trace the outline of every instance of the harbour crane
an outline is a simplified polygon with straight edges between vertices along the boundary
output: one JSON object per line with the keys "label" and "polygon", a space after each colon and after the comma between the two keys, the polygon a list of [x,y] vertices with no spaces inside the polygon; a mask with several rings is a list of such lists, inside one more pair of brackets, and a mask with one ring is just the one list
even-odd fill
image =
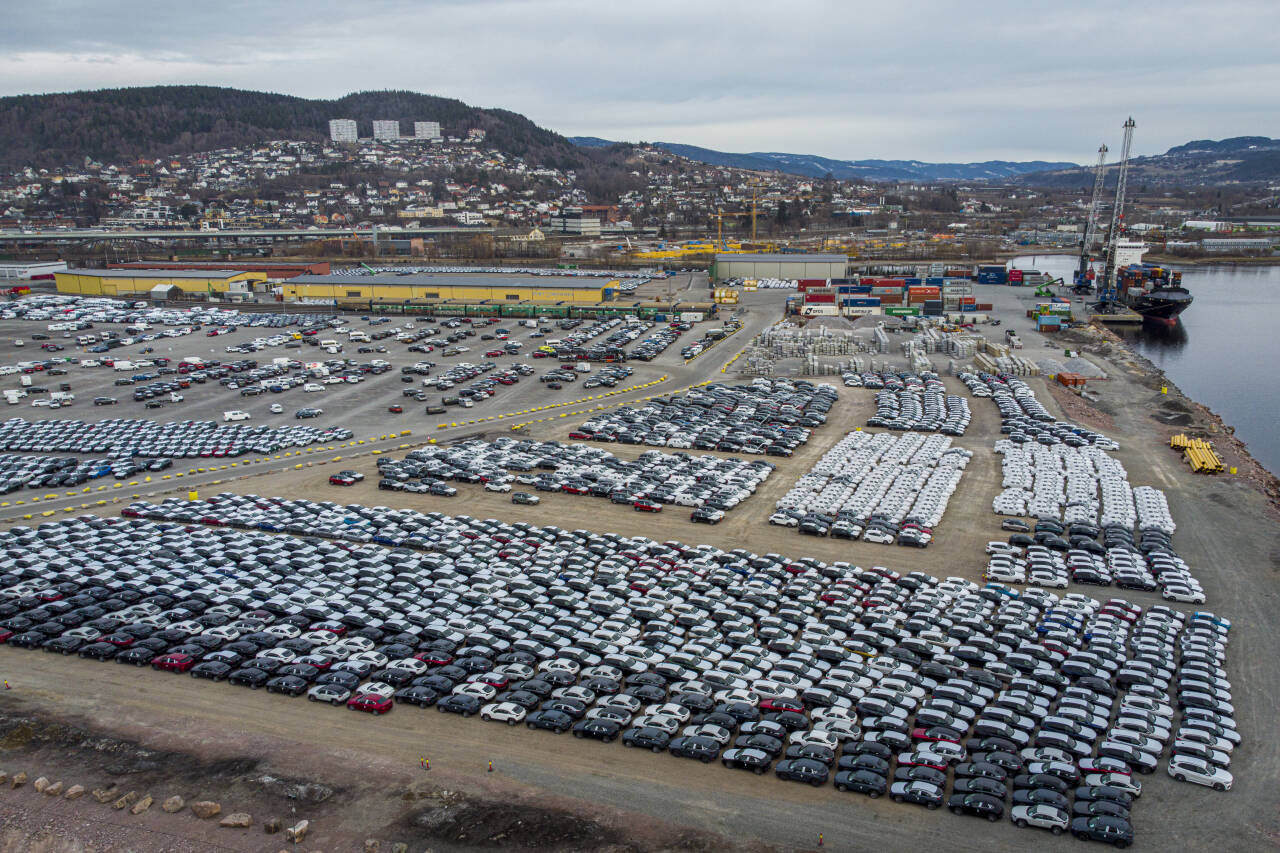
{"label": "harbour crane", "polygon": [[1093,288],[1091,263],[1093,246],[1097,238],[1097,227],[1102,193],[1105,181],[1105,165],[1108,147],[1103,143],[1098,150],[1099,155],[1095,171],[1093,190],[1087,216],[1078,269],[1075,278],[1075,286],[1078,291],[1089,292]]}
{"label": "harbour crane", "polygon": [[1126,196],[1128,169],[1135,123],[1131,116],[1125,123],[1121,155],[1118,168],[1117,189],[1105,255],[1104,276],[1099,295],[1100,305],[1106,308],[1114,305],[1117,299],[1117,251],[1124,218],[1123,210]]}

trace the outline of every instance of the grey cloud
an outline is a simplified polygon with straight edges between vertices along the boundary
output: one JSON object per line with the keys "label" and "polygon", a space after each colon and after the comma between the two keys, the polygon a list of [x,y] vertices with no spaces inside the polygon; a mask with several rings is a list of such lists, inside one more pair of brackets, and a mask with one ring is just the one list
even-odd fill
{"label": "grey cloud", "polygon": [[1136,149],[1150,154],[1194,138],[1280,133],[1274,105],[1280,98],[1280,74],[1271,41],[1280,12],[1273,0],[1205,4],[1186,0],[1118,3],[1087,0],[1051,9],[1000,0],[976,3],[916,0],[885,4],[810,0],[605,3],[580,0],[401,0],[175,3],[51,1],[10,10],[0,38],[0,93],[179,82],[230,85],[325,98],[367,88],[406,88],[514,110],[562,133],[680,142],[730,150],[778,150],[842,157],[890,157],[945,160],[1033,157],[1087,161],[1100,141],[1118,142],[1119,126],[1131,112],[1139,123]]}

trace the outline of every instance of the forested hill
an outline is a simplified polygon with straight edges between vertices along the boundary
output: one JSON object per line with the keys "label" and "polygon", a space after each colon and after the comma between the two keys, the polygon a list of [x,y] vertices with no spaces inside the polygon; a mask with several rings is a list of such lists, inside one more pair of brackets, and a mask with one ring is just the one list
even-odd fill
{"label": "forested hill", "polygon": [[539,127],[523,116],[506,110],[475,108],[457,100],[403,91],[357,92],[335,100],[316,100],[278,94],[207,86],[154,86],[0,98],[0,169],[27,166],[53,167],[82,162],[86,156],[105,162],[127,162],[139,158],[249,145],[271,139],[322,140],[328,137],[328,121],[333,118],[352,118],[360,122],[360,136],[368,137],[374,119],[401,119],[403,135],[412,135],[412,121],[439,121],[445,135],[464,135],[471,127],[486,131],[486,145],[538,164],[561,168],[579,168],[592,156],[554,132]]}

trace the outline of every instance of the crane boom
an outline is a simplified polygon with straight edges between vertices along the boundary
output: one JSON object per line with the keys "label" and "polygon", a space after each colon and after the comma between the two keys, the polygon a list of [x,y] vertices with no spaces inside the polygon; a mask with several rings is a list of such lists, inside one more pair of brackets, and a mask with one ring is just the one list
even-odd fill
{"label": "crane boom", "polygon": [[1102,192],[1105,180],[1105,165],[1108,147],[1103,143],[1098,150],[1099,155],[1095,171],[1094,185],[1085,225],[1085,229],[1076,281],[1077,286],[1088,286],[1091,255],[1094,243],[1097,237],[1097,223]]}
{"label": "crane boom", "polygon": [[1126,196],[1128,167],[1135,123],[1131,116],[1124,125],[1124,132],[1121,156],[1119,164],[1116,196],[1108,239],[1106,275],[1106,290],[1105,299],[1114,300],[1116,291],[1117,265],[1116,261],[1119,238],[1124,216],[1123,210]]}

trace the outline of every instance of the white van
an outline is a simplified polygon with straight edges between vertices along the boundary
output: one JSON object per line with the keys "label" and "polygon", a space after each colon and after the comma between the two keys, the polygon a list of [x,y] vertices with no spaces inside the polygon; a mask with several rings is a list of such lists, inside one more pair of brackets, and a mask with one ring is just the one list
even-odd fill
{"label": "white van", "polygon": [[308,393],[315,392],[319,392],[323,391],[323,385],[309,382],[303,385],[303,391]]}
{"label": "white van", "polygon": [[252,416],[247,412],[239,410],[233,410],[224,412],[224,421],[228,422],[248,420]]}

